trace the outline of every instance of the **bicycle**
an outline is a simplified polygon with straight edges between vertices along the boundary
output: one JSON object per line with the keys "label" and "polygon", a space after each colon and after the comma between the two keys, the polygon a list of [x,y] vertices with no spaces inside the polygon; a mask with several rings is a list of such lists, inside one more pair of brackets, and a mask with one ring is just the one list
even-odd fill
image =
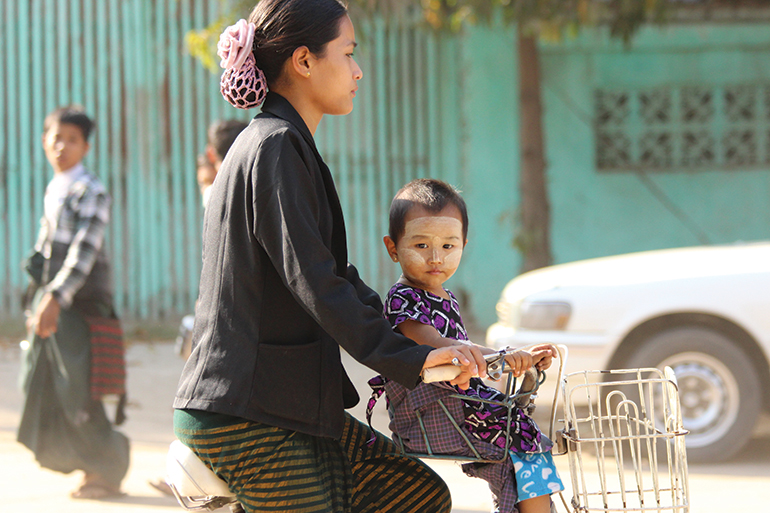
{"label": "bicycle", "polygon": [[[568,456],[572,497],[568,504],[563,492],[559,493],[563,507],[571,513],[650,511],[687,513],[689,509],[688,472],[681,415],[676,378],[670,367],[662,371],[652,368],[578,372],[561,376],[567,353],[566,347],[558,346],[560,363],[557,378],[560,384],[554,394],[548,436],[555,442],[553,456]],[[235,496],[221,480],[178,440],[171,444],[167,460],[168,483],[181,506],[188,511],[214,510],[229,505],[233,513],[243,511]],[[537,391],[545,379],[545,373],[528,371],[519,384],[505,363],[505,351],[487,356],[487,373],[492,381],[501,381],[503,375],[508,374],[503,390],[504,399],[500,401],[456,395],[448,396],[497,404],[508,409],[508,419],[513,408],[533,409]],[[420,421],[422,433],[428,449],[425,453],[410,452],[397,435],[392,438],[404,456],[484,463],[502,461],[483,458],[473,446],[467,434],[442,403],[442,409],[475,456],[436,454],[431,450],[425,425]],[[427,382],[451,380],[459,374],[459,367],[448,365],[424,370],[423,380]],[[562,400],[563,427],[554,432],[560,388]],[[506,433],[506,448],[510,447],[510,424]],[[595,458],[596,471],[590,468],[591,458]],[[617,481],[610,478],[613,467],[617,474]]]}

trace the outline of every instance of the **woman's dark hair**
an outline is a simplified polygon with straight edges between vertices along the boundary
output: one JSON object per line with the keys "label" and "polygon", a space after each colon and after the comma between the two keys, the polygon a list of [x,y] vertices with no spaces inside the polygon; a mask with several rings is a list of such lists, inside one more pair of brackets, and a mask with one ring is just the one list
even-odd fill
{"label": "woman's dark hair", "polygon": [[66,105],[58,108],[48,114],[44,121],[44,133],[47,133],[50,128],[55,124],[69,124],[77,126],[81,130],[84,140],[88,141],[89,137],[95,126],[95,122],[87,115],[82,107],[78,105]]}
{"label": "woman's dark hair", "polygon": [[415,207],[420,207],[432,213],[439,213],[448,205],[455,205],[461,213],[463,241],[467,240],[468,222],[467,206],[459,191],[451,185],[439,180],[422,178],[413,180],[400,189],[392,201],[389,214],[389,235],[395,244],[405,232],[405,220],[408,212]]}
{"label": "woman's dark hair", "polygon": [[270,87],[280,75],[284,64],[298,47],[306,46],[310,52],[318,56],[323,56],[326,44],[339,36],[340,31],[339,20],[347,14],[347,8],[338,0],[260,0],[252,12],[248,21],[256,25],[253,50],[257,65],[263,72]]}

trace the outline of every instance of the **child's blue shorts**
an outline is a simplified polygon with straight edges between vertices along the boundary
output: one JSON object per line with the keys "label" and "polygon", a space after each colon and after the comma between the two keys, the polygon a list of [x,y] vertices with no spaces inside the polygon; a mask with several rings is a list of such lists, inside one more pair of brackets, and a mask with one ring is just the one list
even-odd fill
{"label": "child's blue shorts", "polygon": [[564,486],[559,476],[550,452],[533,454],[512,452],[510,454],[514,467],[519,501],[545,495],[549,495],[563,490]]}

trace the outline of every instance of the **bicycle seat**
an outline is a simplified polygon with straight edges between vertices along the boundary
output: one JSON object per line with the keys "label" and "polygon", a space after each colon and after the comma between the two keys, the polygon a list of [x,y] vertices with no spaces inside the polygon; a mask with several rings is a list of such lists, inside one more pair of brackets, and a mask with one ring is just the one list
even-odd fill
{"label": "bicycle seat", "polygon": [[227,484],[210,469],[193,453],[191,449],[177,439],[171,443],[167,457],[167,482],[180,496],[193,498],[200,497],[212,497],[235,498],[235,494],[230,491]]}

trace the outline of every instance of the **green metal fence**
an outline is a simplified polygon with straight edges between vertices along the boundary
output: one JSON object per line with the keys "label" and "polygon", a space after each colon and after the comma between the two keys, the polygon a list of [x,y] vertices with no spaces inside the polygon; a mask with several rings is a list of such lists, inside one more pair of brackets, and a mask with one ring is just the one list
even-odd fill
{"label": "green metal fence", "polygon": [[[190,312],[197,296],[202,211],[195,176],[195,156],[205,148],[205,129],[212,120],[227,117],[250,118],[256,112],[241,112],[229,106],[218,94],[218,78],[187,54],[185,33],[204,26],[217,17],[221,2],[214,0],[5,0],[0,6],[0,54],[5,56],[0,77],[0,319],[20,316],[18,299],[27,282],[19,263],[32,248],[42,212],[44,190],[52,174],[40,145],[44,115],[61,104],[81,103],[98,124],[85,165],[101,177],[113,197],[112,219],[108,233],[108,246],[114,264],[117,307],[126,318],[160,319]],[[324,119],[315,138],[334,172],[347,219],[351,260],[357,263],[366,279],[383,291],[397,276],[389,260],[385,268],[381,237],[386,231],[386,211],[393,193],[409,178],[430,175],[453,181],[458,175],[462,160],[459,138],[459,92],[456,42],[439,42],[436,36],[376,20],[357,23],[360,46],[356,56],[365,74],[352,116]]]}

